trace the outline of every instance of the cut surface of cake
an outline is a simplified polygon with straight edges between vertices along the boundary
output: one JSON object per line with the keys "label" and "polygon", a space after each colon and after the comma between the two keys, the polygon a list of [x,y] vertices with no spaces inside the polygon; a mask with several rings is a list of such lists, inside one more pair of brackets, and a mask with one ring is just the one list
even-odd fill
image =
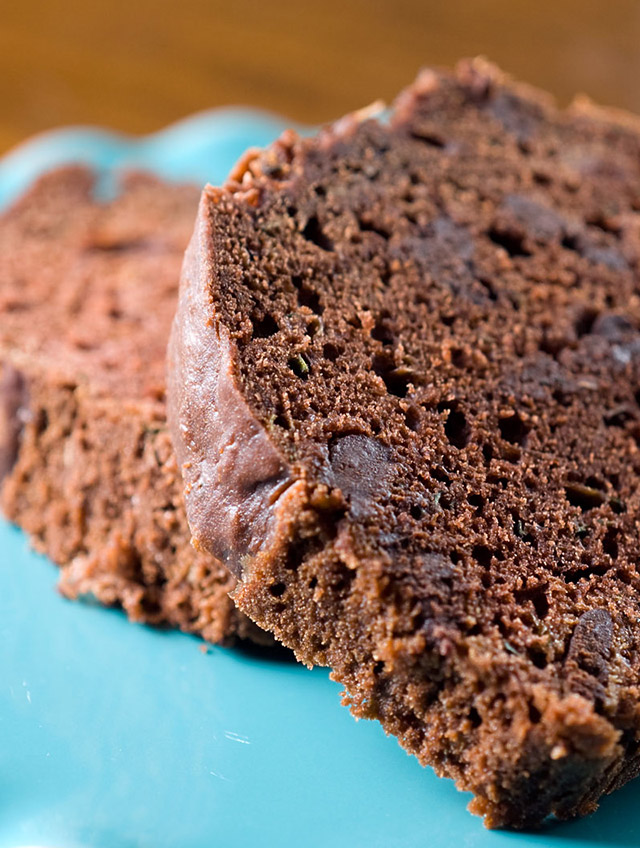
{"label": "cut surface of cake", "polygon": [[524,827],[591,812],[601,797],[638,773],[640,728],[640,491],[640,123],[581,103],[559,111],[546,96],[508,80],[486,62],[471,60],[452,73],[426,70],[398,99],[388,121],[351,116],[306,141],[288,133],[266,151],[246,155],[223,188],[206,188],[187,257],[170,350],[170,423],[185,478],[187,511],[197,546],[221,558],[239,578],[234,597],[240,609],[292,649],[304,663],[330,665],[355,716],[378,719],[413,754],[475,795],[471,808],[491,826]]}
{"label": "cut surface of cake", "polygon": [[182,486],[167,427],[164,398],[166,346],[176,302],[181,262],[196,212],[198,192],[194,186],[174,185],[138,173],[124,177],[117,199],[101,203],[94,198],[97,175],[84,168],[69,167],[47,173],[0,218],[0,495],[3,513],[29,533],[37,548],[62,567],[61,586],[66,595],[91,594],[106,604],[121,604],[133,620],[169,624],[219,642],[239,636],[265,637],[237,610],[227,595],[234,582],[226,569],[211,557],[193,551],[184,512]]}

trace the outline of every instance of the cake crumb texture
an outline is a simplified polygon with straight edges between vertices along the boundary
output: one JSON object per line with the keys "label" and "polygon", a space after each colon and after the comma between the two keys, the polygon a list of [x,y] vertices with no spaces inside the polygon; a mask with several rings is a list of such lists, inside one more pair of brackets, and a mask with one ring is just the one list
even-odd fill
{"label": "cake crumb texture", "polygon": [[132,620],[175,626],[217,642],[248,636],[262,640],[266,637],[235,608],[227,593],[235,583],[221,563],[192,549],[184,509],[180,477],[167,427],[164,396],[166,344],[175,307],[182,255],[194,222],[198,193],[193,186],[172,185],[139,173],[124,177],[116,200],[102,203],[94,198],[96,175],[84,168],[68,167],[46,174],[0,220],[0,503],[7,518],[28,532],[36,548],[61,566],[60,589],[71,598],[90,593],[104,603],[122,605]]}
{"label": "cake crumb texture", "polygon": [[223,189],[206,189],[184,268],[182,292],[171,344],[170,422],[185,476],[188,513],[196,543],[224,560],[240,578],[234,596],[239,607],[309,664],[329,665],[355,716],[377,719],[410,752],[475,795],[471,807],[491,827],[528,827],[593,811],[601,795],[631,779],[640,769],[639,487],[640,475],[640,129],[637,121],[584,105],[560,112],[546,95],[510,81],[486,61],[465,61],[452,73],[427,70],[398,99],[388,122],[347,117],[309,141],[288,134],[264,152],[246,158]]}

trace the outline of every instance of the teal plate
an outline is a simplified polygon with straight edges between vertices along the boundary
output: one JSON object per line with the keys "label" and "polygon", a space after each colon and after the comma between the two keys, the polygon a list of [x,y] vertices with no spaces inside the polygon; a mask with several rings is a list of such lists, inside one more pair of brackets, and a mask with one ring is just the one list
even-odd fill
{"label": "teal plate", "polygon": [[[640,846],[640,816],[636,815],[637,784],[632,784],[606,800],[591,819],[556,825],[536,835],[486,831],[465,809],[469,798],[410,758],[373,722],[355,722],[339,702],[339,688],[323,669],[310,670],[252,652],[208,647],[191,636],[130,624],[121,612],[64,600],[55,592],[56,568],[32,552],[20,531],[0,522],[0,848],[214,848],[218,846],[273,848],[504,848],[511,846]],[[7,204],[42,171],[61,162],[84,161],[100,169],[107,191],[110,176],[117,167],[143,167],[169,178],[219,182],[247,146],[268,144],[285,126],[281,120],[260,112],[234,109],[204,113],[139,141],[98,130],[70,129],[39,136],[0,160],[0,203]]]}

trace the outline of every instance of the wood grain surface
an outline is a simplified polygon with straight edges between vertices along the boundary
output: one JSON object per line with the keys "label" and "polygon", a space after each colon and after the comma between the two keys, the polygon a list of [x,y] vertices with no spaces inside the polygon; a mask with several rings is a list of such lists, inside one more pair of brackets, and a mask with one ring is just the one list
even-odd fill
{"label": "wood grain surface", "polygon": [[225,0],[0,0],[0,151],[38,131],[58,125],[81,123],[104,125],[135,133],[151,131],[194,111],[219,105],[242,103],[272,109],[299,120],[321,123],[377,98],[390,99],[425,64],[452,64],[460,57],[483,53],[519,77],[553,91],[563,103],[580,90],[601,102],[640,111],[640,2],[636,0],[393,0]]}

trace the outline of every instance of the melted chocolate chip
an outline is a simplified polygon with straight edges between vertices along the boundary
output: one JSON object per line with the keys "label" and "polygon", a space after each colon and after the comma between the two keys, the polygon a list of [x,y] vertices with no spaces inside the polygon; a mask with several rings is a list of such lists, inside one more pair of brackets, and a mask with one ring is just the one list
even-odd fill
{"label": "melted chocolate chip", "polygon": [[350,502],[352,515],[360,517],[371,511],[371,503],[379,489],[388,485],[394,468],[389,448],[375,439],[362,434],[350,434],[336,438],[330,446],[329,455],[331,470],[331,483],[340,489]]}
{"label": "melted chocolate chip", "polygon": [[570,641],[567,661],[576,663],[579,667],[605,684],[608,678],[608,664],[613,635],[613,623],[610,615],[606,609],[593,609],[583,614],[578,621]]}
{"label": "melted chocolate chip", "polygon": [[593,609],[583,614],[578,621],[571,638],[566,660],[568,675],[567,681],[569,690],[599,704],[604,698],[606,685],[608,681],[610,652],[613,638],[613,623],[610,615],[606,609]]}
{"label": "melted chocolate chip", "polygon": [[559,239],[566,228],[566,220],[552,208],[522,195],[509,195],[505,200],[498,213],[518,232],[528,236],[538,242],[543,243]]}
{"label": "melted chocolate chip", "polygon": [[635,332],[635,328],[627,316],[611,312],[607,312],[597,317],[594,322],[591,331],[594,335],[599,335],[611,341],[619,341],[629,334]]}

